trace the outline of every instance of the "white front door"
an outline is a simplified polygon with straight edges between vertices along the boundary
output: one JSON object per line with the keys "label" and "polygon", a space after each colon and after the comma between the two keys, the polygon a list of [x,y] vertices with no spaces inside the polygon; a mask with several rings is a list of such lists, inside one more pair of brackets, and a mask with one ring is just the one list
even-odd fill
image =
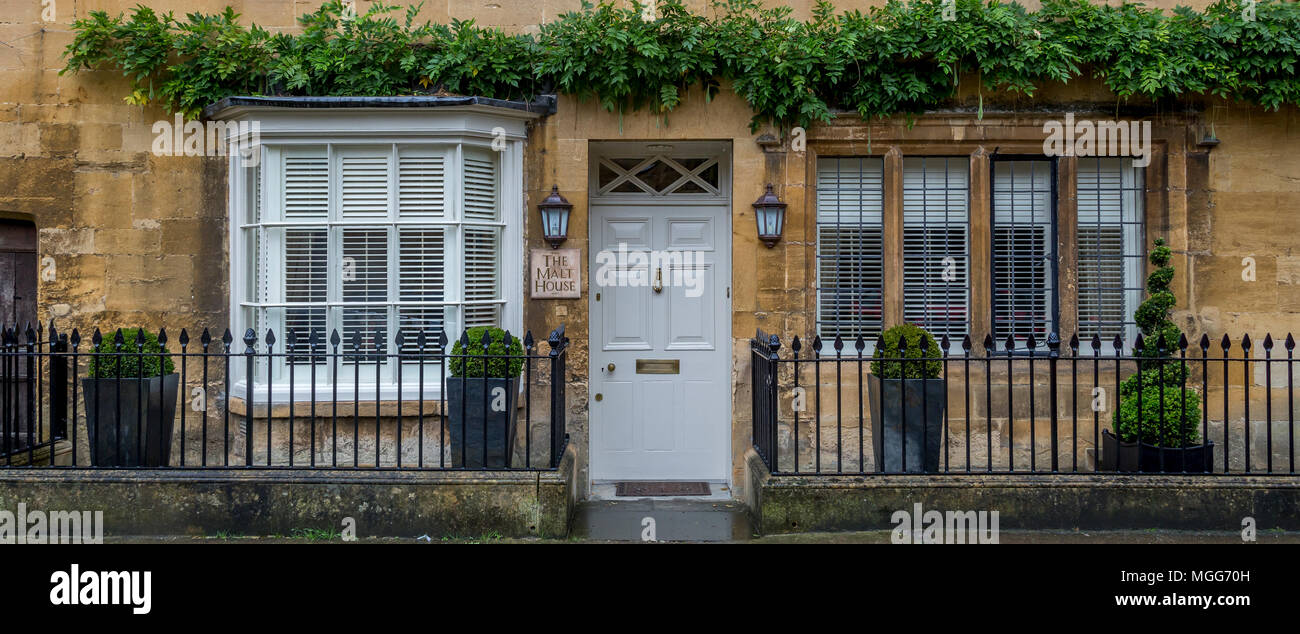
{"label": "white front door", "polygon": [[593,197],[591,208],[591,418],[591,480],[726,480],[729,472],[730,404],[730,210],[726,194],[730,158],[724,146],[680,143],[658,155],[619,143],[623,156],[594,152]]}

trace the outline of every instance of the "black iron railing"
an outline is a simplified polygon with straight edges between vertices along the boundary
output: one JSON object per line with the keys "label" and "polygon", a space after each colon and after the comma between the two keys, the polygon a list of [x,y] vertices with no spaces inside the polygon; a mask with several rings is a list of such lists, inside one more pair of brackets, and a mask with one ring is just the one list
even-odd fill
{"label": "black iron railing", "polygon": [[[1270,335],[1255,343],[1248,334],[1235,343],[1226,335],[1214,344],[1207,334],[1191,345],[1184,336],[1172,346],[1138,336],[1128,351],[1119,336],[1104,346],[1099,336],[1082,343],[1076,335],[1064,344],[1054,332],[1045,341],[1008,339],[1000,346],[989,336],[977,352],[968,335],[957,345],[946,337],[939,341],[940,356],[876,357],[865,341],[814,337],[809,347],[796,336],[788,344],[760,330],[751,341],[753,445],[772,473],[810,475],[926,473],[1100,473],[1297,474],[1294,338],[1289,333],[1280,345]],[[874,360],[914,367],[936,361],[943,370],[937,379],[921,372],[909,387],[877,380],[868,369]],[[1114,434],[1117,407],[1124,407],[1129,433]],[[1184,379],[1153,393],[1142,388],[1165,385],[1166,374]],[[1118,398],[1127,380],[1134,375],[1122,401]]]}
{"label": "black iron railing", "polygon": [[[567,446],[565,387],[568,340],[562,325],[538,343],[530,332],[518,340],[507,331],[502,340],[461,335],[458,346],[450,346],[445,332],[397,332],[390,341],[381,333],[352,332],[347,342],[337,333],[286,331],[283,341],[269,329],[260,337],[250,328],[238,344],[228,329],[215,338],[207,328],[194,338],[183,328],[173,343],[165,329],[157,332],[158,349],[143,334],[60,332],[51,327],[3,328],[0,338],[0,468],[57,467],[86,468],[284,468],[450,470],[554,470]],[[147,376],[116,377],[114,366],[145,369]]]}

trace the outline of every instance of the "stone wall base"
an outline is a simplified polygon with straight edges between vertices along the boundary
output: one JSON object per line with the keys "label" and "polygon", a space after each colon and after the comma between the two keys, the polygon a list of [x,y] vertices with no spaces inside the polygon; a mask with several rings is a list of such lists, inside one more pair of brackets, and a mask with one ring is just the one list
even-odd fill
{"label": "stone wall base", "polygon": [[493,531],[505,537],[565,537],[576,500],[573,484],[574,456],[571,447],[557,472],[492,471],[484,472],[313,471],[305,470],[244,471],[231,469],[111,470],[72,469],[60,470],[0,471],[0,509],[16,512],[19,502],[29,510],[58,511],[103,511],[104,533],[110,536],[218,535],[291,535],[297,529],[343,529],[344,518],[354,518],[358,537],[385,536],[476,537]]}
{"label": "stone wall base", "polygon": [[799,476],[770,476],[753,450],[746,461],[748,473],[747,504],[762,535],[814,531],[848,531],[894,529],[891,517],[898,510],[912,511],[918,502],[925,511],[998,511],[1000,530],[1067,530],[1148,529],[1241,531],[1244,517],[1254,518],[1256,530],[1300,530],[1300,477],[1276,476],[1086,475],[1077,474],[823,477]]}

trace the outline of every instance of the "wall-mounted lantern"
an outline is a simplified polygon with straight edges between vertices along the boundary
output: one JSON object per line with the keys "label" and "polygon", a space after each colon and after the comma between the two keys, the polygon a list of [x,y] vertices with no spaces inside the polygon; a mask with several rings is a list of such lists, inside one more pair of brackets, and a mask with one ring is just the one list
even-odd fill
{"label": "wall-mounted lantern", "polygon": [[753,203],[757,226],[758,237],[767,247],[772,248],[781,238],[786,204],[775,195],[772,184],[767,184],[765,193]]}
{"label": "wall-mounted lantern", "polygon": [[544,237],[553,249],[559,247],[567,238],[569,219],[572,206],[558,191],[558,186],[553,185],[551,193],[538,206],[542,221]]}

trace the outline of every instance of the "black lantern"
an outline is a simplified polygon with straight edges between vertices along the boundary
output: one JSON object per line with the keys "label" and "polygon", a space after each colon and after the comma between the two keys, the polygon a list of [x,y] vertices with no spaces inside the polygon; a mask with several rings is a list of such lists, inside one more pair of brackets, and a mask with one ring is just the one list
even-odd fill
{"label": "black lantern", "polygon": [[771,184],[767,184],[765,193],[753,203],[757,226],[758,237],[769,248],[773,247],[781,238],[785,209],[787,205],[775,195]]}
{"label": "black lantern", "polygon": [[545,239],[552,248],[557,248],[566,240],[570,213],[572,206],[558,191],[558,186],[553,185],[551,194],[538,205]]}

